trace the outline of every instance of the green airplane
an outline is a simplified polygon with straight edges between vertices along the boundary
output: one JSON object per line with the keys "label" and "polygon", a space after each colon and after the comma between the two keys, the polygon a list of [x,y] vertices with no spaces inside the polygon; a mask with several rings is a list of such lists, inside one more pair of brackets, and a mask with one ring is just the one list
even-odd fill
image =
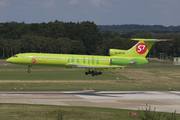
{"label": "green airplane", "polygon": [[164,41],[172,41],[172,39],[139,39],[135,38],[137,39],[131,39],[134,40],[139,41],[137,44],[128,50],[110,49],[109,52],[109,56],[86,55],[63,54],[59,54],[35,53],[23,53],[17,54],[11,57],[6,60],[9,64],[10,63],[22,65],[27,65],[28,67],[28,71],[26,72],[30,73],[30,67],[35,66],[48,66],[67,67],[71,67],[86,68],[85,76],[86,75],[90,74],[93,76],[97,75],[101,75],[103,70],[105,69],[107,70],[112,69],[116,70],[118,68],[122,69],[125,67],[129,67],[141,65],[149,63],[148,62],[146,58],[145,58],[148,53],[155,42]]}

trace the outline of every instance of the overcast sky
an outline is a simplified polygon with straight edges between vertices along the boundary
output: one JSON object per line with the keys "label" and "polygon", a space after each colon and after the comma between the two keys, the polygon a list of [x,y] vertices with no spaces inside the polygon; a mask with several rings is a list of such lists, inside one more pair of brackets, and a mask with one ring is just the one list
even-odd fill
{"label": "overcast sky", "polygon": [[66,22],[71,22],[94,21],[95,24],[100,25],[114,25],[130,24],[153,25],[161,25],[168,26],[172,25],[175,26],[180,25],[180,0],[0,0],[0,22],[9,22],[13,21],[17,22],[34,23],[38,23],[54,21],[56,20]]}

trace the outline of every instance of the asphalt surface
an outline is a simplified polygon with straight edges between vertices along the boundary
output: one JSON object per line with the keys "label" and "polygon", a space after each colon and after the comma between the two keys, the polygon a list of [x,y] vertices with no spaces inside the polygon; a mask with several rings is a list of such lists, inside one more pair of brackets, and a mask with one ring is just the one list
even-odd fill
{"label": "asphalt surface", "polygon": [[176,109],[176,113],[180,113],[180,91],[95,91],[91,90],[93,91],[0,91],[0,103],[16,103],[37,104],[53,105],[72,106],[78,106],[99,107],[109,108],[124,109],[139,110],[146,109],[148,104],[149,106],[150,104],[152,110],[156,109],[156,111],[167,112],[174,112]]}

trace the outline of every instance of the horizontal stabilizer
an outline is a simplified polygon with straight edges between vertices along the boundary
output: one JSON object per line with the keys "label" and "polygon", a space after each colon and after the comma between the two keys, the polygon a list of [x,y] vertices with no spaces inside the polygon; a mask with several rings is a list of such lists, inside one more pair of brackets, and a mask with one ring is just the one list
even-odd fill
{"label": "horizontal stabilizer", "polygon": [[150,41],[154,42],[167,41],[173,41],[173,39],[144,39],[134,38],[136,39],[132,39],[130,40],[143,41]]}

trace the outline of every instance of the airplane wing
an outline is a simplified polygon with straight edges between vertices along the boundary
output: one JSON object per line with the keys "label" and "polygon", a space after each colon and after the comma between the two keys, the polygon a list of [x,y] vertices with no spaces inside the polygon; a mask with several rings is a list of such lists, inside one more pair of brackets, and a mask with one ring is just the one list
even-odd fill
{"label": "airplane wing", "polygon": [[107,65],[103,66],[95,66],[83,65],[79,65],[76,67],[83,68],[120,68],[122,66],[105,66]]}
{"label": "airplane wing", "polygon": [[97,68],[104,69],[108,69],[113,68],[111,69],[121,68],[121,69],[125,67],[126,66],[122,66],[110,65],[100,65],[96,66],[88,65],[83,65],[75,63],[69,63],[65,65],[68,66],[69,66],[81,68],[95,68],[99,69]]}

